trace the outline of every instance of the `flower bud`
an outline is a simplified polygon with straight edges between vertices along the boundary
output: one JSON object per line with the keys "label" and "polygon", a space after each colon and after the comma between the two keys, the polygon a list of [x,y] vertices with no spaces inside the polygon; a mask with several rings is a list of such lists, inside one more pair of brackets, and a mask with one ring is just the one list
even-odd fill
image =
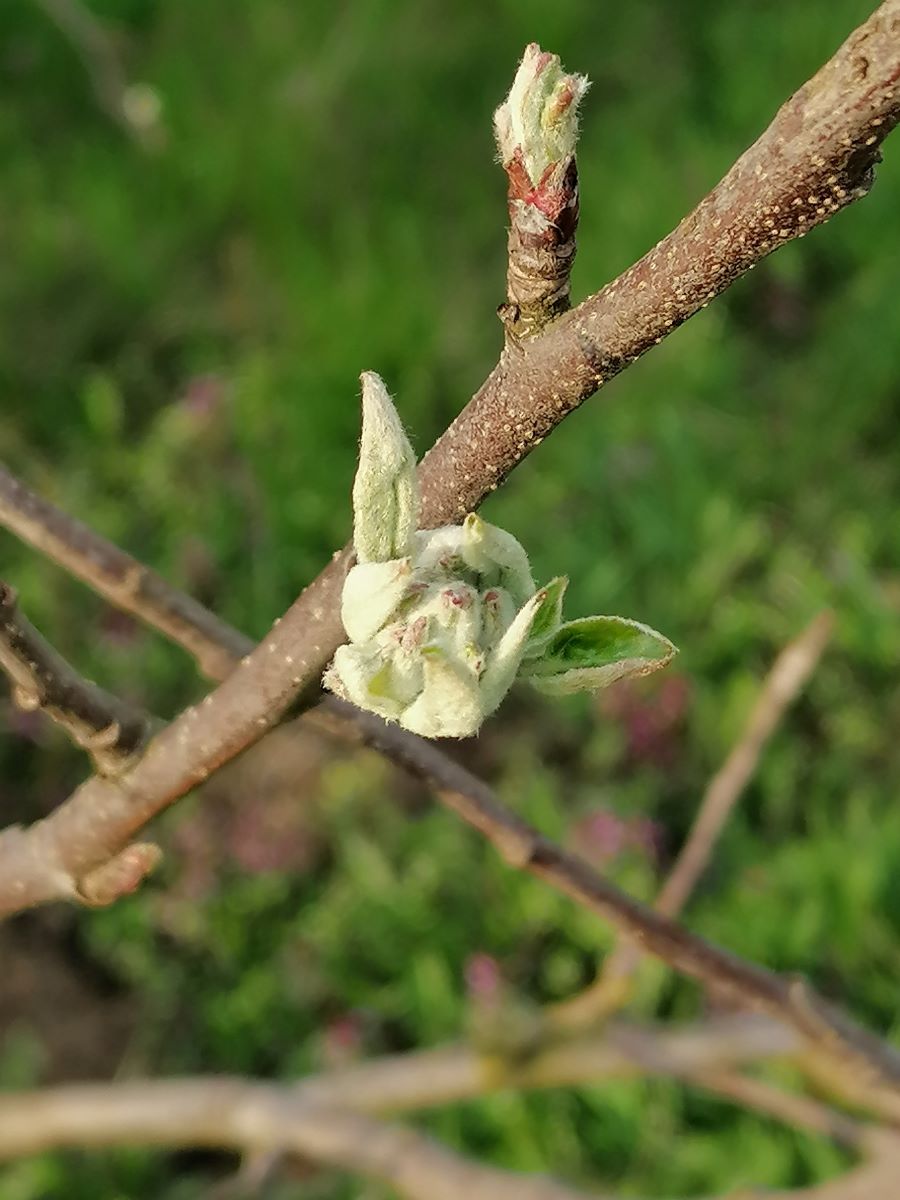
{"label": "flower bud", "polygon": [[560,692],[600,686],[628,674],[643,674],[667,663],[675,651],[670,643],[652,630],[622,618],[588,618],[563,625],[561,605],[568,580],[563,576],[536,590],[525,550],[512,535],[471,513],[461,525],[416,532],[418,507],[412,451],[384,385],[376,375],[363,375],[363,430],[359,468],[353,490],[355,542],[359,561],[348,572],[342,596],[342,619],[350,641],[338,649],[322,681],[328,689],[357,705],[424,737],[466,737],[475,734],[486,717],[496,710],[519,673],[527,674],[540,688]]}

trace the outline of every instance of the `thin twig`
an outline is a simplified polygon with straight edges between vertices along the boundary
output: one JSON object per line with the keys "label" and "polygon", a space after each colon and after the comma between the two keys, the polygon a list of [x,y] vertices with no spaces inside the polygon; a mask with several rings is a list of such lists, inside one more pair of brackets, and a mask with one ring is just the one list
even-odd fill
{"label": "thin twig", "polygon": [[[289,1151],[328,1166],[384,1180],[409,1200],[458,1200],[459,1195],[478,1200],[589,1200],[588,1194],[540,1177],[522,1175],[473,1163],[414,1130],[387,1125],[361,1113],[311,1104],[300,1089],[235,1079],[216,1079],[64,1086],[0,1101],[0,1158],[12,1158],[60,1147],[96,1148],[123,1145],[204,1146],[252,1151]],[[823,1187],[773,1194],[789,1200],[894,1200],[900,1153],[895,1135],[885,1133],[872,1140],[877,1152],[872,1162]]]}
{"label": "thin twig", "polygon": [[97,771],[105,776],[119,774],[135,761],[148,734],[148,720],[142,711],[82,678],[30,623],[20,611],[16,591],[0,579],[0,667],[10,679],[14,704],[26,711],[41,710],[64,729],[75,744],[89,753]]}
{"label": "thin twig", "polygon": [[584,861],[544,838],[539,832],[501,804],[490,788],[428,742],[400,737],[401,732],[372,715],[345,704],[343,711],[327,716],[320,707],[320,721],[339,720],[344,737],[350,727],[358,728],[360,738],[430,783],[443,803],[487,838],[511,866],[529,872],[612,923],[623,934],[634,940],[643,952],[659,958],[678,971],[715,990],[787,1023],[827,1057],[842,1059],[865,1092],[877,1097],[885,1086],[888,1092],[880,1101],[895,1117],[900,1115],[900,1052],[827,1005],[800,977],[782,977],[705,940],[623,892]]}
{"label": "thin twig", "polygon": [[32,491],[0,463],[0,523],[26,543],[39,550],[121,610],[132,614],[167,636],[194,657],[201,671],[212,679],[223,680],[238,661],[252,650],[254,642],[225,623],[198,602],[173,588],[162,577],[117,546]]}
{"label": "thin twig", "polygon": [[[754,772],[766,744],[815,669],[830,639],[834,623],[832,614],[824,612],[816,616],[803,632],[787,645],[776,658],[738,740],[705,791],[689,835],[653,906],[662,914],[674,918],[680,914],[706,868],[730,814]],[[631,977],[641,957],[639,949],[623,940],[606,959],[596,981],[581,993],[556,1008],[556,1019],[563,1025],[574,1026],[600,1022],[629,998]]]}
{"label": "thin twig", "polygon": [[717,1069],[709,1072],[701,1071],[687,1076],[692,1083],[744,1109],[748,1109],[791,1126],[828,1138],[847,1148],[862,1152],[882,1133],[808,1096],[785,1091],[763,1080],[729,1069]]}

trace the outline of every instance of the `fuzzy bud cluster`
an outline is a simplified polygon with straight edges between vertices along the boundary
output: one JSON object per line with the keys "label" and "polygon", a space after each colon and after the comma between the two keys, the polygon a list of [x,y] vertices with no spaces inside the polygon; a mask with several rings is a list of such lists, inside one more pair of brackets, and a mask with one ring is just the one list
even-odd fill
{"label": "fuzzy bud cluster", "polygon": [[512,535],[471,513],[461,525],[417,532],[418,503],[414,456],[388,393],[377,374],[363,375],[363,425],[359,467],[354,486],[354,541],[358,560],[348,573],[343,590],[341,616],[350,642],[339,648],[323,679],[326,687],[355,704],[424,737],[467,737],[477,732],[485,718],[496,710],[517,676],[525,675],[544,690],[561,692],[602,686],[626,674],[644,674],[666,664],[675,652],[670,642],[646,627],[614,616],[562,623],[562,602],[567,581],[563,576],[536,590],[524,549]]}

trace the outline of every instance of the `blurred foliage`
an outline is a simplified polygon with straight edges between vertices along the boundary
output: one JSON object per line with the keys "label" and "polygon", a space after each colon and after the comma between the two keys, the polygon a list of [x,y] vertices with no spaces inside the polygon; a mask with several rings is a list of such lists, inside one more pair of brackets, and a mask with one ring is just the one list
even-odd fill
{"label": "blurred foliage", "polygon": [[[381,371],[423,450],[477,388],[497,352],[504,260],[503,176],[494,163],[489,120],[526,41],[537,39],[592,78],[580,154],[582,217],[575,295],[596,289],[664,235],[873,5],[874,0],[726,5],[708,0],[638,0],[620,7],[583,0],[440,4],[434,1],[92,0],[130,79],[152,87],[162,102],[163,144],[143,150],[100,110],[82,60],[33,2],[3,5],[0,51],[0,366],[2,455],[27,481],[258,637],[349,533],[360,369]],[[900,691],[900,526],[897,521],[900,147],[891,140],[872,196],[758,268],[563,425],[483,510],[531,549],[538,579],[571,573],[569,612],[629,612],[671,635],[683,652],[667,680],[590,700],[511,699],[468,754],[512,803],[554,837],[577,842],[635,893],[649,897],[687,828],[703,785],[732,743],[776,651],[824,604],[838,611],[836,643],[768,751],[689,915],[694,928],[774,967],[801,971],[881,1032],[895,1032],[900,951]],[[540,1002],[567,996],[588,980],[611,932],[548,889],[505,868],[477,838],[368,754],[317,759],[302,786],[246,789],[236,810],[187,801],[161,823],[169,858],[160,879],[107,913],[36,913],[20,920],[19,958],[49,939],[73,980],[131,1013],[120,1046],[84,997],[72,1012],[103,1073],[242,1072],[289,1078],[348,1058],[452,1040],[466,1024],[466,965],[476,953],[494,958],[508,984]],[[425,1123],[442,1138],[488,1160],[635,1195],[705,1194],[750,1181],[784,1187],[829,1175],[842,1161],[833,1148],[666,1082],[633,1082],[536,1095],[505,1094],[435,1112]],[[4,534],[3,571],[20,587],[26,611],[88,675],[168,715],[203,691],[184,655],[110,609]],[[123,1153],[53,1155],[7,1168],[2,1200],[189,1200],[235,1168],[225,1155]],[[4,708],[0,793],[8,816],[31,820],[65,796],[85,766],[51,729]],[[9,1088],[67,1075],[67,1056],[49,1054],[54,1021],[39,1023],[27,998],[0,1032],[0,1081]],[[695,989],[651,968],[634,1007],[645,1016],[688,1018],[702,1010]],[[271,1198],[383,1196],[374,1185],[284,1175]]]}

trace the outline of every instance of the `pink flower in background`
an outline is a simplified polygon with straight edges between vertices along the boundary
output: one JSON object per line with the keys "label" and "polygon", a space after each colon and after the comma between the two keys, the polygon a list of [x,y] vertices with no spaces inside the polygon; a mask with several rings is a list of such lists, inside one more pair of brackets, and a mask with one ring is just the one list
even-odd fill
{"label": "pink flower in background", "polygon": [[577,851],[596,866],[605,867],[629,850],[655,861],[659,856],[662,840],[662,828],[656,821],[643,816],[622,817],[609,809],[600,809],[575,822],[572,840]]}
{"label": "pink flower in background", "polygon": [[227,387],[226,381],[220,376],[212,373],[197,375],[189,380],[177,403],[180,409],[194,418],[198,425],[205,424],[219,413],[226,397]]}
{"label": "pink flower in background", "polygon": [[626,826],[624,821],[614,813],[608,810],[600,810],[581,821],[577,827],[578,844],[584,843],[592,858],[605,863],[614,859],[620,855],[626,844]]}
{"label": "pink flower in background", "polygon": [[471,1000],[483,1004],[497,1001],[502,991],[503,983],[499,963],[493,956],[480,952],[469,957],[465,965],[464,974],[466,989]]}

